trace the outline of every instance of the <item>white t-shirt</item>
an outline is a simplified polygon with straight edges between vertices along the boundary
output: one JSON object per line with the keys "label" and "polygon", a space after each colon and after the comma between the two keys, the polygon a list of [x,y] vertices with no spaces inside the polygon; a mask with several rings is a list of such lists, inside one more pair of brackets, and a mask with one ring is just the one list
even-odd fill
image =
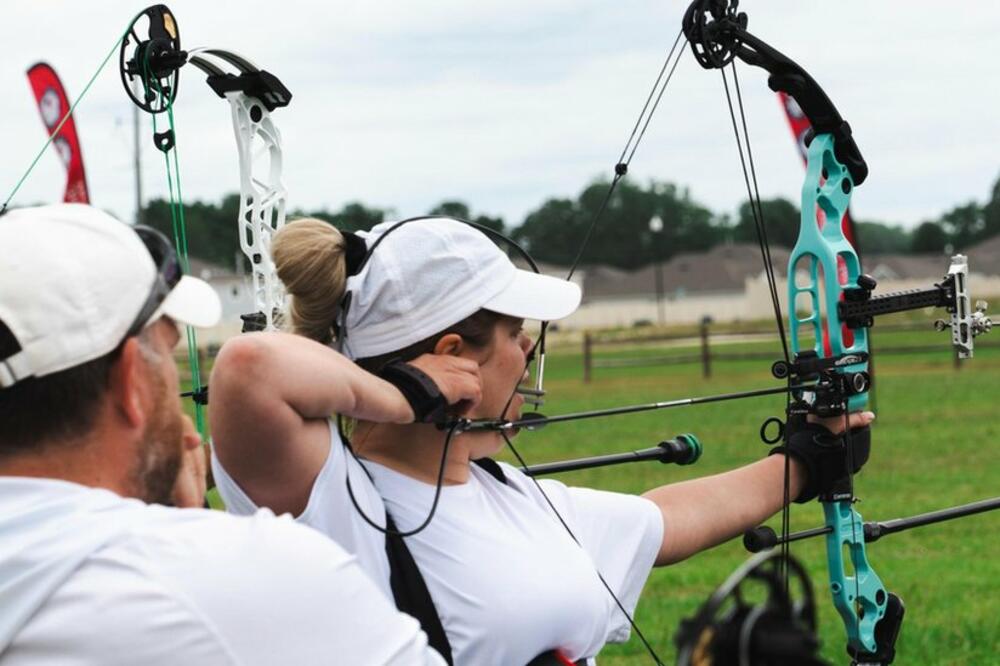
{"label": "white t-shirt", "polygon": [[264,511],[244,519],[217,512],[149,506],[106,491],[54,480],[0,477],[0,666],[59,664],[135,665],[414,664],[443,665],[441,657],[429,649],[416,621],[396,611],[343,549],[312,531]]}
{"label": "white t-shirt", "polygon": [[[605,643],[627,640],[630,625],[598,578],[598,570],[631,614],[659,550],[663,534],[662,515],[654,503],[642,497],[566,486],[554,480],[540,480],[541,486],[580,542],[578,546],[562,527],[532,480],[514,467],[503,465],[508,484],[504,485],[473,464],[468,483],[443,487],[437,512],[426,529],[405,541],[426,583],[450,643],[455,664],[525,664],[539,654],[557,648],[572,660],[595,656]],[[412,530],[427,517],[435,487],[366,460],[375,485],[345,449],[331,423],[331,452],[313,487],[306,510],[297,518],[337,540],[347,534],[341,545],[357,554],[366,570],[378,577],[391,599],[384,535],[366,524],[346,496],[345,469],[350,476],[355,497],[375,523],[385,525],[384,507],[388,508],[399,530]],[[212,462],[216,481],[229,509],[240,514],[256,508],[216,460]]]}

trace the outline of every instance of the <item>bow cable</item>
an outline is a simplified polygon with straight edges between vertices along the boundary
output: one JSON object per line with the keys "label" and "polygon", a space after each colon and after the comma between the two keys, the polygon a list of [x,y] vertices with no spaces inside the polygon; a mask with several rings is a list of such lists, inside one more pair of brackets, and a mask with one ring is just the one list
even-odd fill
{"label": "bow cable", "polygon": [[[153,93],[160,98],[167,113],[169,130],[163,134],[157,133],[157,114],[152,114],[152,125],[156,146],[164,155],[168,189],[169,207],[174,238],[183,273],[191,275],[190,269],[178,155],[176,143],[176,129],[173,111],[174,96],[165,93],[158,78],[151,75],[149,63],[150,53],[147,49],[143,56],[141,81],[147,95]],[[188,358],[191,374],[192,394],[196,396],[202,391],[201,375],[196,331],[192,325],[185,325]],[[201,401],[194,400],[196,427],[204,443],[210,438],[204,418],[204,410]]]}
{"label": "bow cable", "polygon": [[[770,246],[760,198],[758,183],[749,135],[748,126],[734,59],[730,64],[736,93],[736,106],[739,110],[740,122],[738,126],[734,107],[733,98],[724,67],[719,69],[725,94],[748,198],[771,300],[785,361],[790,363],[790,356],[777,289],[774,265],[770,251]],[[790,530],[790,457],[786,455],[783,467],[781,524],[783,536]],[[790,553],[783,542],[778,564],[780,576],[787,594],[789,581],[788,558]],[[786,396],[786,415],[791,402],[791,390]],[[790,312],[794,314],[794,304],[789,303]],[[794,276],[788,275],[790,281]]]}

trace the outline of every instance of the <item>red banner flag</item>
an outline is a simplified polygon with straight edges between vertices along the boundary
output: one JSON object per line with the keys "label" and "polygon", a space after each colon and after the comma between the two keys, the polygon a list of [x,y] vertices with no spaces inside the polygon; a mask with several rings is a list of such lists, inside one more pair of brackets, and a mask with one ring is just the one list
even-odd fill
{"label": "red banner flag", "polygon": [[67,117],[60,129],[59,124],[67,114],[70,108],[69,100],[61,83],[54,70],[46,63],[36,63],[26,72],[39,108],[41,117],[50,136],[58,130],[58,135],[54,137],[52,144],[67,170],[67,178],[64,201],[69,202],[89,203],[89,194],[85,176],[82,153],[73,117]]}

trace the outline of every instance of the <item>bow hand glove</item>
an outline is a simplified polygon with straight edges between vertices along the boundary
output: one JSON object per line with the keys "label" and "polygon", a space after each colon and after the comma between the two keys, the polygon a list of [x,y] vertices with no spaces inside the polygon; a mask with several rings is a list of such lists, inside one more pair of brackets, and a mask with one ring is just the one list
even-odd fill
{"label": "bow hand glove", "polygon": [[828,496],[845,491],[844,480],[860,470],[867,461],[870,453],[870,430],[868,426],[851,429],[849,435],[842,434],[836,435],[822,425],[807,422],[804,416],[794,416],[789,418],[786,428],[785,443],[772,449],[768,455],[783,454],[790,456],[802,464],[806,474],[805,484],[795,502],[805,503],[819,496]]}

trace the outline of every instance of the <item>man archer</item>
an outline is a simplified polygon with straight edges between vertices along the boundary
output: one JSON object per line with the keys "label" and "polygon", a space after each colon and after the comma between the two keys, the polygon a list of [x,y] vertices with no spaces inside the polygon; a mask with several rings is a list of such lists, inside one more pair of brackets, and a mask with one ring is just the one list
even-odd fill
{"label": "man archer", "polygon": [[0,219],[0,609],[0,664],[61,663],[94,664],[267,664],[290,663],[443,664],[414,619],[398,613],[346,552],[325,537],[265,511],[244,519],[201,509],[172,508],[151,503],[200,504],[205,487],[200,442],[182,411],[172,350],[179,338],[178,324],[212,326],[220,316],[219,298],[205,282],[183,275],[168,240],[153,229],[133,229],[86,205],[64,204],[11,211]]}

